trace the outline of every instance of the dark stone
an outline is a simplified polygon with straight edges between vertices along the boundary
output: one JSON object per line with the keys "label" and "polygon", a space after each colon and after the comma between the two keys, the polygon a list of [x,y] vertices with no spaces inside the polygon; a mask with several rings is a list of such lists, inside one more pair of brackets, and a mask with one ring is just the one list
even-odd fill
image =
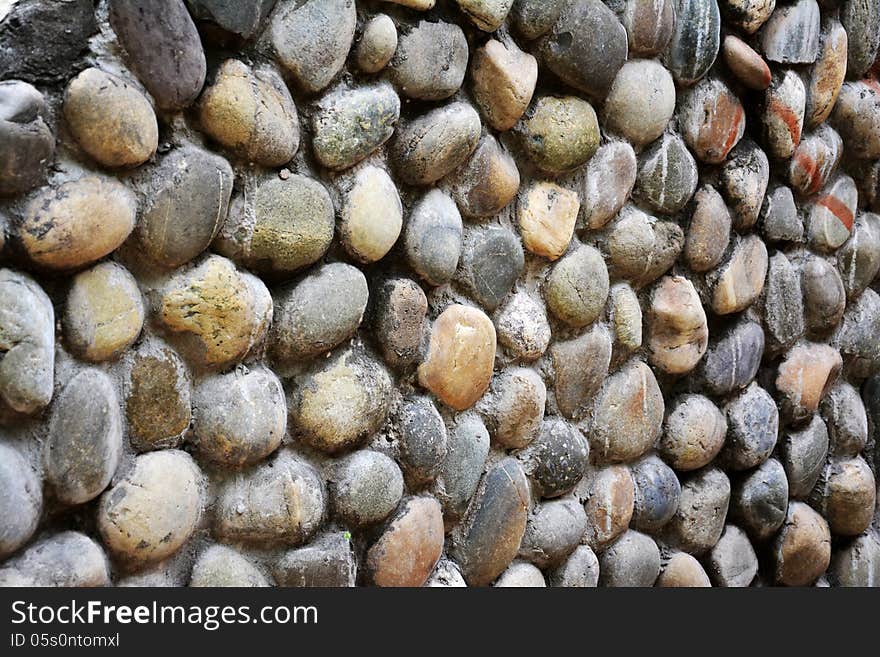
{"label": "dark stone", "polygon": [[411,486],[417,486],[434,479],[439,472],[447,453],[447,433],[444,423],[435,406],[428,397],[417,397],[404,402],[399,412],[400,435],[399,439],[401,464]]}
{"label": "dark stone", "polygon": [[628,48],[626,31],[612,11],[599,0],[576,0],[568,3],[559,15],[551,31],[540,44],[540,53],[545,65],[568,84],[585,93],[594,100],[601,100],[606,96],[617,73],[626,60]]}
{"label": "dark stone", "polygon": [[448,429],[446,443],[447,451],[441,466],[438,480],[437,495],[444,507],[444,517],[449,520],[455,520],[463,515],[479,483],[490,448],[490,438],[486,428],[478,416],[469,414],[458,418],[455,424]]}
{"label": "dark stone", "polygon": [[428,304],[425,294],[417,283],[407,278],[392,278],[384,281],[373,289],[371,314],[373,322],[373,328],[385,361],[394,368],[402,368],[416,363],[419,358],[426,333],[425,326]]}
{"label": "dark stone", "polygon": [[557,20],[566,3],[566,0],[514,0],[509,15],[511,23],[515,30],[527,40],[533,40],[549,32]]}
{"label": "dark stone", "polygon": [[519,556],[541,568],[555,567],[565,561],[581,542],[587,527],[587,518],[583,507],[577,500],[568,498],[539,503],[530,515],[520,548]]}
{"label": "dark stone", "polygon": [[194,19],[202,21],[209,21],[225,31],[235,34],[244,39],[250,39],[258,33],[264,21],[275,5],[276,0],[186,0]]}
{"label": "dark stone", "polygon": [[198,32],[182,0],[109,0],[109,20],[121,44],[127,52],[129,65],[153,97],[160,108],[173,111],[182,109],[190,105],[199,94],[205,82],[206,68],[205,55]]}
{"label": "dark stone", "polygon": [[509,292],[524,269],[524,253],[519,238],[509,230],[499,227],[490,227],[470,230],[465,238],[461,261],[460,277],[478,303],[490,311],[494,311]]}
{"label": "dark stone", "polygon": [[774,535],[784,522],[788,505],[789,487],[784,468],[780,462],[772,458],[767,460],[758,467],[735,478],[732,484],[732,492],[730,502],[730,518],[749,533],[754,540],[763,541]]}
{"label": "dark stone", "polygon": [[664,60],[667,67],[679,84],[692,84],[704,76],[714,63],[720,48],[720,32],[721,20],[719,8],[716,0],[676,0],[675,5],[676,22],[673,34],[668,46]]}
{"label": "dark stone", "polygon": [[584,476],[589,460],[589,445],[586,439],[577,428],[561,420],[548,420],[543,422],[539,435],[521,455],[524,460],[526,470],[530,472],[542,496],[546,498],[557,497],[572,490]]}
{"label": "dark stone", "polygon": [[635,490],[633,516],[631,526],[642,532],[653,533],[663,527],[674,515],[678,508],[681,492],[681,486],[675,473],[658,456],[648,456],[631,466],[631,474]]}
{"label": "dark stone", "polygon": [[789,430],[784,433],[780,442],[780,456],[789,484],[789,494],[792,499],[803,499],[807,497],[818,480],[824,466],[828,450],[829,442],[828,433],[825,425],[820,416],[816,415],[807,427],[799,431]]}
{"label": "dark stone", "polygon": [[272,568],[277,585],[281,586],[301,588],[306,587],[353,587],[356,581],[357,571],[357,561],[352,549],[349,535],[344,532],[336,532],[320,536],[306,546],[285,552]]}
{"label": "dark stone", "polygon": [[155,263],[168,268],[175,268],[188,262],[207,249],[226,219],[233,183],[233,172],[228,162],[220,156],[192,145],[187,144],[165,156],[156,166],[144,172],[141,182],[144,201],[139,207],[139,216],[134,233],[144,254]]}
{"label": "dark stone", "polygon": [[82,53],[87,49],[89,37],[98,29],[92,0],[62,0],[51,2],[40,0],[23,0],[15,4],[0,24],[0,78],[18,78],[32,82],[53,82],[68,79]]}
{"label": "dark stone", "polygon": [[440,190],[434,189],[429,192],[414,207],[405,228],[404,249],[410,266],[427,282],[432,285],[442,285],[451,279],[457,268],[462,248],[463,225],[459,211],[454,201]]}
{"label": "dark stone", "polygon": [[757,323],[748,320],[737,323],[719,337],[711,341],[705,356],[700,365],[699,373],[711,393],[720,396],[744,388],[755,378],[764,350],[764,332]]}
{"label": "dark stone", "polygon": [[0,82],[0,196],[21,194],[41,184],[45,178],[47,169],[53,158],[55,149],[55,138],[46,122],[47,110],[43,96],[33,87],[25,82],[10,80]]}
{"label": "dark stone", "polygon": [[725,410],[727,415],[728,429],[727,439],[720,455],[722,460],[732,469],[743,470],[757,466],[769,457],[776,445],[779,422],[779,412],[771,396],[762,388],[754,383],[728,404]]}
{"label": "dark stone", "polygon": [[463,31],[457,24],[422,21],[409,31],[404,30],[399,37],[397,49],[389,65],[391,79],[400,89],[403,94],[411,98],[426,100],[440,100],[452,96],[461,87],[466,71],[469,53],[468,44]]}
{"label": "dark stone", "polygon": [[776,242],[798,242],[802,240],[804,231],[803,224],[799,216],[792,191],[788,186],[778,186],[768,191],[765,197],[760,217],[760,225],[761,233],[767,241]]}
{"label": "dark stone", "polygon": [[530,496],[528,480],[516,459],[507,458],[496,465],[486,474],[479,489],[473,498],[466,517],[459,527],[453,541],[453,555],[469,585],[480,586],[488,584],[504,571],[517,554],[527,521]]}
{"label": "dark stone", "polygon": [[694,159],[681,137],[673,133],[666,133],[639,156],[639,169],[634,194],[655,211],[666,214],[675,214],[684,208],[696,191],[698,180],[698,170]]}

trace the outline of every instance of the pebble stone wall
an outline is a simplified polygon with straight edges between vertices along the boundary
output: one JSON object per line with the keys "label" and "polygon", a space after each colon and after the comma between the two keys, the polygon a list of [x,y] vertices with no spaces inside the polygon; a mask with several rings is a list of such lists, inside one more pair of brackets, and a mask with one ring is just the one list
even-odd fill
{"label": "pebble stone wall", "polygon": [[254,0],[0,0],[0,585],[70,586],[654,586],[880,585],[875,426],[880,424],[880,2],[871,0]]}

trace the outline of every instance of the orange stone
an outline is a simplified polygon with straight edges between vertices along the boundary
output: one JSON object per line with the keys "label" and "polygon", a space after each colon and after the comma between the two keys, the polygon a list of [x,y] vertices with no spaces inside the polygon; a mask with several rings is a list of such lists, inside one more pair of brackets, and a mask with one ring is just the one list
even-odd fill
{"label": "orange stone", "polygon": [[802,502],[792,501],[789,505],[785,523],[776,540],[774,553],[775,559],[775,578],[778,583],[790,586],[805,586],[812,583],[825,572],[829,565],[831,556],[830,533],[827,523],[818,513]]}
{"label": "orange stone", "polygon": [[649,357],[651,364],[670,374],[681,374],[689,371],[695,367],[707,349],[709,334],[706,315],[694,286],[688,279],[680,276],[665,276],[657,285],[651,297],[651,302],[648,311],[648,325],[650,336],[648,341]]}
{"label": "orange stone", "polygon": [[791,349],[779,367],[776,383],[777,390],[784,396],[787,405],[796,417],[804,417],[817,411],[820,402],[837,379],[842,367],[842,359],[840,353],[829,345],[808,343],[798,345]]}
{"label": "orange stone", "polygon": [[488,389],[493,369],[496,346],[496,333],[491,321],[480,309],[457,304],[449,307],[440,314],[434,324],[427,357],[417,370],[420,384],[432,392],[443,402],[456,410],[464,410],[474,405]]}
{"label": "orange stone", "polygon": [[522,196],[518,206],[517,217],[524,245],[531,252],[555,261],[567,250],[572,237],[580,206],[578,195],[574,192],[549,182],[538,182],[531,186]]}
{"label": "orange stone", "polygon": [[439,560],[442,552],[444,540],[444,527],[441,506],[437,500],[427,497],[419,497],[405,502],[401,511],[367,553],[367,566],[376,585],[386,587],[418,587],[425,583]]}

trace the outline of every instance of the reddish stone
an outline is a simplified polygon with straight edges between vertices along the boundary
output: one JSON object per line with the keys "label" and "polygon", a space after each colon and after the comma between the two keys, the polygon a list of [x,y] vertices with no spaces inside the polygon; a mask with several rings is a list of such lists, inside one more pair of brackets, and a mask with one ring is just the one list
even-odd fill
{"label": "reddish stone", "polygon": [[746,43],[734,35],[727,35],[724,40],[722,47],[722,53],[729,69],[740,81],[748,87],[755,90],[764,90],[770,85],[772,76],[769,67],[762,57]]}
{"label": "reddish stone", "polygon": [[823,124],[817,131],[802,138],[791,160],[789,167],[789,181],[792,187],[802,195],[807,196],[817,193],[827,182],[840,161],[843,149],[843,143],[840,136],[830,127]]}
{"label": "reddish stone", "polygon": [[386,530],[368,551],[366,560],[373,582],[379,586],[406,587],[418,587],[426,582],[442,554],[444,539],[444,527],[441,506],[434,498],[412,498],[404,504],[402,510],[391,522]]}
{"label": "reddish stone", "polygon": [[694,87],[684,94],[680,106],[680,125],[684,139],[699,160],[711,164],[718,164],[724,160],[743,135],[745,127],[745,113],[737,96],[719,79],[704,78]]}

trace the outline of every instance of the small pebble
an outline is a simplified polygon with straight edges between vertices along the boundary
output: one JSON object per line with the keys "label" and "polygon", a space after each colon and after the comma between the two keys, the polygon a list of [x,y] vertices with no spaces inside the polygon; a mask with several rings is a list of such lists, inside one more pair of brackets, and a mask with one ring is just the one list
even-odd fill
{"label": "small pebble", "polygon": [[471,62],[471,74],[474,97],[489,125],[500,132],[504,132],[513,128],[529,106],[538,78],[538,62],[532,55],[519,50],[512,41],[502,42],[493,39],[474,51]]}
{"label": "small pebble", "polygon": [[661,456],[677,471],[687,471],[699,469],[711,462],[722,448],[727,430],[727,421],[725,416],[712,401],[702,395],[686,394],[675,400],[665,422],[664,431],[658,446]]}
{"label": "small pebble", "polygon": [[599,251],[589,246],[581,246],[554,265],[543,287],[544,298],[548,308],[556,317],[572,327],[582,327],[590,324],[597,319],[602,311],[609,292],[609,284],[608,271]]}
{"label": "small pebble", "polygon": [[675,214],[682,210],[695,193],[698,183],[698,174],[696,162],[681,137],[674,133],[665,133],[639,156],[639,167],[634,194],[656,212],[667,214]]}
{"label": "small pebble", "polygon": [[646,322],[648,333],[647,345],[649,362],[655,367],[667,373],[676,375],[683,374],[693,369],[698,363],[707,349],[709,334],[706,315],[694,286],[688,279],[680,276],[667,276],[660,280],[651,293]]}
{"label": "small pebble", "polygon": [[355,57],[358,67],[367,74],[377,73],[386,67],[395,53],[398,43],[398,36],[397,29],[392,19],[387,14],[377,14],[366,23],[359,41],[355,50]]}
{"label": "small pebble", "polygon": [[404,482],[401,470],[391,458],[378,452],[367,450],[359,450],[341,459],[333,465],[331,473],[328,477],[328,490],[330,503],[334,514],[342,521],[354,527],[359,527],[380,522],[389,516],[397,507],[403,495]]}
{"label": "small pebble", "polygon": [[621,135],[636,147],[643,147],[658,138],[664,131],[674,112],[676,96],[674,83],[671,75],[661,64],[653,60],[630,60],[625,63],[617,74],[608,94],[604,107],[605,126],[613,133]]}
{"label": "small pebble", "polygon": [[495,313],[493,319],[499,341],[515,358],[525,361],[533,361],[539,358],[548,348],[551,336],[551,331],[543,305],[532,296],[524,292],[511,293]]}
{"label": "small pebble", "polygon": [[613,141],[600,147],[589,161],[582,179],[582,186],[580,190],[582,212],[585,224],[590,229],[599,229],[606,225],[621,209],[629,197],[636,182],[638,165],[633,148],[627,142]]}
{"label": "small pebble", "polygon": [[577,428],[559,419],[553,419],[542,422],[539,434],[529,446],[518,456],[523,460],[525,472],[531,475],[537,490],[544,498],[558,497],[572,490],[583,477],[588,466],[590,449],[587,441]]}
{"label": "small pebble", "polygon": [[467,217],[491,217],[503,211],[516,197],[520,184],[520,175],[515,161],[511,155],[499,145],[498,141],[490,135],[485,135],[481,140],[467,162],[452,176],[450,181],[453,186],[453,193],[461,211]]}
{"label": "small pebble", "polygon": [[715,586],[744,588],[749,586],[757,573],[758,569],[758,560],[748,536],[738,526],[727,524],[719,540],[706,557],[707,566],[706,570]]}
{"label": "small pebble", "polygon": [[489,226],[469,230],[465,235],[459,269],[458,279],[480,305],[490,311],[494,311],[512,289],[524,268],[524,255],[520,240],[511,230],[497,226]]}
{"label": "small pebble", "polygon": [[399,460],[405,474],[407,483],[414,488],[420,487],[436,478],[447,455],[447,433],[445,425],[436,407],[428,397],[413,397],[405,400],[398,411],[399,435],[398,442],[400,450]]}
{"label": "small pebble", "polygon": [[463,238],[463,226],[461,216],[455,202],[446,194],[439,190],[435,189],[430,191],[413,207],[406,225],[403,246],[407,261],[420,277],[431,285],[442,285],[450,280],[457,269],[462,250]]}
{"label": "small pebble", "polygon": [[777,583],[789,586],[805,586],[811,584],[823,574],[829,566],[831,557],[830,534],[827,524],[823,518],[804,503],[793,501],[789,506],[784,524],[773,544],[774,579]]}
{"label": "small pebble", "polygon": [[774,535],[784,522],[788,505],[789,489],[788,482],[783,465],[776,459],[770,458],[756,468],[733,479],[730,503],[730,517],[756,541],[765,541]]}
{"label": "small pebble", "polygon": [[389,64],[390,77],[404,95],[414,99],[435,101],[451,97],[461,87],[466,71],[468,59],[468,45],[463,30],[457,25],[440,21],[436,22],[420,21],[416,26],[400,35],[394,56]]}
{"label": "small pebble", "polygon": [[[683,94],[679,106],[679,118],[682,134],[685,141],[698,159],[709,164],[718,164],[724,160],[743,135],[745,127],[745,115],[744,110],[737,96],[721,80],[714,78],[705,78]],[[716,4],[711,0],[705,0],[710,4]]]}
{"label": "small pebble", "polygon": [[587,101],[573,96],[543,96],[534,101],[516,128],[526,154],[538,168],[552,174],[559,174],[571,171],[586,163],[596,152],[600,144],[600,131],[595,111]]}
{"label": "small pebble", "polygon": [[422,586],[427,580],[441,556],[444,540],[443,518],[440,504],[432,498],[418,497],[406,501],[379,538],[369,549],[366,556],[365,566],[373,583],[379,586],[406,587]]}
{"label": "small pebble", "polygon": [[661,566],[660,552],[656,544],[650,537],[630,529],[610,547],[599,554],[600,568],[600,585],[607,587],[648,587],[653,586],[660,572]]}

